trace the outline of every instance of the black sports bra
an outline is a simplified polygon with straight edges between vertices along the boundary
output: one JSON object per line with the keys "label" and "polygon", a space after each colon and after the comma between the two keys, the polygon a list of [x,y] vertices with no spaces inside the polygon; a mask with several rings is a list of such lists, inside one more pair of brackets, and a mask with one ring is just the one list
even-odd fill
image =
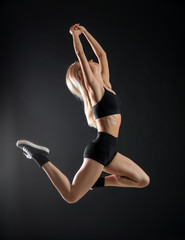
{"label": "black sports bra", "polygon": [[92,107],[94,116],[95,118],[96,119],[111,115],[116,114],[120,114],[121,112],[121,101],[119,95],[116,94],[116,95],[109,91],[104,87],[105,91],[103,96],[99,102],[94,106]]}

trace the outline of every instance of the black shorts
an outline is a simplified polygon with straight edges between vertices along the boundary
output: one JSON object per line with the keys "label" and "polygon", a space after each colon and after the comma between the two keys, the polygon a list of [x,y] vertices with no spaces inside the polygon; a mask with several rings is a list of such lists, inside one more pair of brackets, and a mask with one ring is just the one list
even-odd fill
{"label": "black shorts", "polygon": [[107,133],[103,132],[99,132],[98,131],[97,136],[92,142],[88,143],[84,151],[83,156],[85,158],[90,158],[106,166],[112,161],[115,156],[117,152],[117,148],[118,138],[115,137]]}

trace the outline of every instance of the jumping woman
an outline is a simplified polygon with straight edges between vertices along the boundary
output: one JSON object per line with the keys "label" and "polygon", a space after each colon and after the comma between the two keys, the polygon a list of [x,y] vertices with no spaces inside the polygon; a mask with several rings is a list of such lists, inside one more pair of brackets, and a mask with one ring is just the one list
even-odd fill
{"label": "jumping woman", "polygon": [[[38,165],[43,169],[64,200],[70,203],[74,203],[81,199],[89,190],[98,187],[106,187],[108,186],[141,188],[145,187],[149,184],[150,180],[149,176],[135,163],[132,160],[118,152],[117,149],[119,130],[121,123],[121,103],[120,98],[113,90],[109,78],[109,68],[106,53],[99,44],[87,30],[79,24],[75,24],[70,29],[70,34],[72,35],[74,48],[78,61],[75,62],[68,68],[66,76],[66,84],[71,92],[82,100],[84,104],[84,110],[87,120],[89,126],[97,129],[97,135],[95,139],[88,143],[84,150],[83,157],[83,161],[82,165],[76,174],[71,184],[67,177],[55,166],[48,160],[49,149],[35,144],[26,140],[18,140],[16,146],[23,150],[23,153],[27,158],[35,160]],[[92,60],[88,61],[86,57],[79,37],[82,33],[91,46],[98,60],[98,64]],[[106,178],[100,176],[103,171],[109,174]]]}

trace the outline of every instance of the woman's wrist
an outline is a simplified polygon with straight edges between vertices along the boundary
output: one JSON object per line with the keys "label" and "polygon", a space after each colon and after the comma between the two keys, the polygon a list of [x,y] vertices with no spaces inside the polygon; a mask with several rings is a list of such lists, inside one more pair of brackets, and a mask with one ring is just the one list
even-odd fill
{"label": "woman's wrist", "polygon": [[75,37],[80,35],[82,33],[76,32],[78,31],[73,31],[72,36],[74,36]]}
{"label": "woman's wrist", "polygon": [[83,33],[85,36],[88,32],[85,28],[82,33]]}

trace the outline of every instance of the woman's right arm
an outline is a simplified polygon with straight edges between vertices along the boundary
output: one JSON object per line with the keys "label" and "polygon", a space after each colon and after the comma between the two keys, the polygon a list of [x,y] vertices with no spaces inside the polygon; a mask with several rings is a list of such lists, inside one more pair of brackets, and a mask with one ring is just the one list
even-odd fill
{"label": "woman's right arm", "polygon": [[73,38],[73,44],[75,52],[80,64],[82,71],[86,87],[87,87],[87,89],[91,87],[93,82],[94,82],[94,77],[88,62],[84,52],[83,47],[80,40],[79,36],[81,33],[81,31],[80,30],[76,30],[71,27],[70,30],[70,32]]}

